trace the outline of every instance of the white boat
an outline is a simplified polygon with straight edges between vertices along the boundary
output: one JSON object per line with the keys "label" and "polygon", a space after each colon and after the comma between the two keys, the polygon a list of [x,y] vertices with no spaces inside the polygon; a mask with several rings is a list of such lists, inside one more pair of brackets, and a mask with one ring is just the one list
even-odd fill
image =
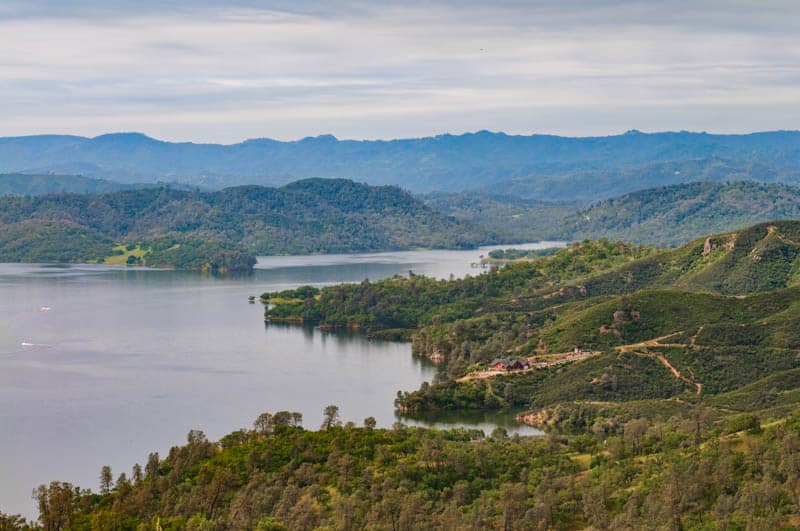
{"label": "white boat", "polygon": [[47,312],[51,311],[52,308],[48,306],[43,306],[39,308],[40,313],[41,312]]}

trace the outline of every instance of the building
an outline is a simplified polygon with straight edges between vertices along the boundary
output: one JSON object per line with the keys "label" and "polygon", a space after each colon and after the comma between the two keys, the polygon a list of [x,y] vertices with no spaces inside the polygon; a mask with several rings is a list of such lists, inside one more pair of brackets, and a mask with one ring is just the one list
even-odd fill
{"label": "building", "polygon": [[509,372],[523,370],[530,368],[528,361],[524,359],[516,359],[500,358],[492,361],[490,365],[490,370]]}

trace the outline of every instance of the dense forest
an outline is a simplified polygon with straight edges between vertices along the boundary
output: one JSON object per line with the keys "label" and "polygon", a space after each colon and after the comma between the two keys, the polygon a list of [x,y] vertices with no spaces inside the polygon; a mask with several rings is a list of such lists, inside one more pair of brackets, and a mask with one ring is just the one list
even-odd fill
{"label": "dense forest", "polygon": [[752,413],[718,417],[701,405],[687,405],[683,412],[680,407],[624,421],[606,419],[580,434],[539,437],[509,437],[501,428],[488,435],[474,431],[409,428],[398,422],[392,430],[374,429],[374,419],[364,419],[362,428],[352,422],[342,423],[337,406],[325,407],[325,421],[318,431],[304,430],[300,414],[285,412],[261,415],[250,429],[237,430],[215,443],[198,430],[189,432],[185,446],[175,446],[164,459],[155,452],[116,477],[110,467],[102,467],[96,492],[56,480],[33,491],[40,511],[38,524],[25,522],[21,517],[0,514],[0,529],[159,531],[243,529],[266,530],[334,530],[491,529],[520,530],[571,529],[754,529],[791,528],[800,514],[800,416],[785,413],[766,424]]}
{"label": "dense forest", "polygon": [[[724,232],[771,220],[786,219],[800,219],[800,188],[777,183],[767,184],[752,182],[718,182],[704,181],[651,188],[585,205],[580,204],[548,203],[533,199],[525,199],[524,191],[514,196],[472,192],[453,194],[438,193],[424,196],[426,203],[434,209],[462,220],[484,226],[496,233],[505,241],[574,240],[604,237],[663,247],[678,246],[710,232]],[[504,195],[514,191],[514,186],[502,189]]]}
{"label": "dense forest", "polygon": [[344,180],[320,180],[297,181],[279,189],[254,186],[245,186],[214,192],[185,191],[166,187],[123,191],[105,194],[56,194],[33,197],[0,197],[0,261],[109,261],[135,264],[218,270],[249,270],[258,254],[295,254],[392,250],[420,248],[464,248],[495,241],[494,236],[484,230],[437,213],[397,187],[373,187]]}

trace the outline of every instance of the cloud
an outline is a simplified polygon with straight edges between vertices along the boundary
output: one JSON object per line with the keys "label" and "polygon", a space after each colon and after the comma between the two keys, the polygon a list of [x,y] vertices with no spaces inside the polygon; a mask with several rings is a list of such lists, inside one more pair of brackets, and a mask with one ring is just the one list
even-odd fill
{"label": "cloud", "polygon": [[800,89],[800,45],[795,36],[799,29],[793,2],[718,1],[662,2],[613,0],[545,2],[412,1],[408,2],[287,2],[229,1],[105,2],[85,0],[67,3],[52,1],[5,2],[0,9],[0,30],[5,44],[0,50],[0,135],[58,132],[93,134],[117,130],[142,130],[151,135],[172,139],[234,142],[250,136],[295,138],[328,131],[345,138],[414,136],[488,128],[523,133],[593,134],[626,130],[690,128],[725,131],[796,127]]}

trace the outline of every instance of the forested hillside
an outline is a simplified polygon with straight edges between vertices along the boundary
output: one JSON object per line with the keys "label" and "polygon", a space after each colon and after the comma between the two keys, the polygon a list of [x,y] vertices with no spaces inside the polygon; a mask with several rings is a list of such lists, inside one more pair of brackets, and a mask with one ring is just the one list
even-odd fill
{"label": "forested hillside", "polygon": [[583,206],[576,204],[552,204],[506,196],[470,192],[458,194],[432,194],[425,196],[427,204],[445,214],[490,228],[506,242],[549,240],[578,240],[603,237],[662,247],[675,247],[708,233],[729,231],[770,220],[800,219],[800,188],[781,184],[767,184],[748,181],[740,182],[695,182],[647,189]]}
{"label": "forested hillside", "polygon": [[505,196],[525,200],[534,200],[550,202],[567,202],[582,205],[642,190],[696,182],[709,182],[752,181],[764,183],[781,183],[800,186],[800,172],[791,165],[787,166],[775,165],[758,158],[728,159],[716,156],[699,158],[677,156],[669,160],[662,159],[644,164],[632,166],[619,165],[609,168],[599,168],[560,175],[535,175],[515,177],[484,188],[478,191],[493,194],[500,193]]}
{"label": "forested hillside", "polygon": [[498,235],[504,243],[531,242],[533,241],[571,239],[568,229],[575,223],[575,214],[581,208],[573,203],[549,203],[501,195],[469,191],[470,192],[450,193],[437,192],[421,196],[427,205],[437,211],[460,220],[485,227]]}
{"label": "forested hillside", "polygon": [[[413,351],[440,362],[439,380],[398,398],[398,406],[407,413],[435,409],[550,408],[577,401],[619,402],[664,399],[689,393],[693,399],[734,391],[759,379],[799,367],[800,320],[800,222],[773,222],[736,232],[705,237],[675,250],[661,252],[606,242],[586,242],[531,261],[512,263],[497,272],[456,281],[438,281],[416,277],[328,288],[320,291],[266,294],[264,299],[285,298],[265,311],[268,319],[300,320],[325,326],[364,329],[376,335],[389,333],[413,338]],[[518,374],[481,376],[493,359],[504,356],[526,358],[535,369]]]}
{"label": "forested hillside", "polygon": [[[235,431],[217,443],[209,442],[201,431],[189,432],[187,445],[173,447],[165,458],[151,452],[144,467],[134,464],[131,471],[100,470],[99,494],[60,481],[41,486],[33,492],[40,509],[41,529],[163,531],[219,529],[290,530],[331,529],[339,530],[486,529],[533,530],[560,529],[790,529],[800,513],[800,467],[797,461],[800,427],[798,415],[775,412],[777,419],[763,426],[755,414],[716,416],[704,407],[675,402],[673,408],[650,418],[641,417],[622,422],[598,422],[595,429],[577,435],[540,438],[510,438],[499,429],[489,437],[477,432],[427,430],[396,425],[393,430],[373,429],[373,419],[364,419],[364,427],[342,422],[335,406],[326,408],[326,424],[317,432],[301,428],[302,416],[285,412],[260,415],[252,428]],[[0,515],[3,530],[29,529],[20,517]]]}
{"label": "forested hillside", "polygon": [[693,183],[650,189],[597,203],[581,210],[565,222],[567,226],[566,232],[574,239],[605,237],[660,246],[675,246],[705,234],[733,230],[769,220],[800,219],[800,188],[778,184],[765,184],[749,182],[714,183],[708,182]]}
{"label": "forested hillside", "polygon": [[[397,187],[373,187],[344,180],[318,180],[299,181],[278,189],[253,186],[231,188],[216,192],[194,192],[162,187],[96,195],[72,194],[0,198],[0,261],[100,261],[107,257],[126,263],[158,265],[208,269],[249,269],[256,254],[272,254],[373,251],[419,248],[461,248],[494,241],[494,237],[483,230],[436,213]],[[66,227],[74,227],[77,240],[64,231]],[[112,242],[124,245],[112,252]],[[14,234],[26,233],[23,242]]]}

